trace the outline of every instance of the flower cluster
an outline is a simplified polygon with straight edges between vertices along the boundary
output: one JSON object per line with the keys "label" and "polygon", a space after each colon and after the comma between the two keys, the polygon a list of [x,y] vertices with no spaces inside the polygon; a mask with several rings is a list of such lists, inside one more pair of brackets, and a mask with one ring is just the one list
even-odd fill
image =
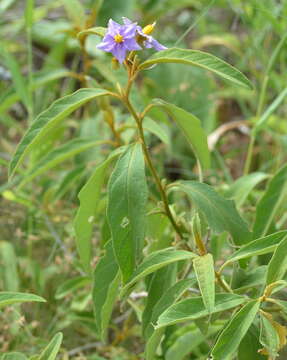
{"label": "flower cluster", "polygon": [[148,25],[143,28],[139,26],[136,22],[133,22],[126,18],[123,18],[124,25],[121,25],[111,19],[109,21],[107,31],[101,43],[97,47],[97,48],[106,52],[111,52],[117,60],[121,63],[123,63],[126,57],[126,53],[131,51],[142,50],[142,45],[146,48],[153,48],[158,51],[163,50],[167,48],[161,44],[150,35],[154,29],[155,23]]}

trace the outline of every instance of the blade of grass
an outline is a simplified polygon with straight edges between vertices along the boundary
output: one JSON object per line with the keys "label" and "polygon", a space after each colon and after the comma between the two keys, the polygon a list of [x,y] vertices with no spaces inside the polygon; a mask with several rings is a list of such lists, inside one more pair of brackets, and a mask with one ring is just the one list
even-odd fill
{"label": "blade of grass", "polygon": [[204,9],[201,13],[196,19],[190,26],[178,39],[175,43],[174,46],[177,46],[189,33],[198,23],[207,13],[212,6],[214,4],[215,0],[211,0],[210,2]]}

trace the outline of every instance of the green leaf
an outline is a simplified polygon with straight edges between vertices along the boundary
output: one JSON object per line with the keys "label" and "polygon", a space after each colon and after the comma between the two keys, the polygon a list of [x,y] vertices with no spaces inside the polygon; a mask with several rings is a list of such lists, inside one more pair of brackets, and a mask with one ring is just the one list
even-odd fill
{"label": "green leaf", "polygon": [[286,315],[287,315],[287,301],[282,300],[274,299],[274,302],[280,307],[282,312]]}
{"label": "green leaf", "polygon": [[156,122],[150,118],[149,117],[145,117],[144,119],[143,126],[144,130],[146,130],[152,133],[158,137],[162,142],[168,145],[170,144],[170,141],[169,136],[165,130]]}
{"label": "green leaf", "polygon": [[[150,319],[151,324],[155,324],[157,320],[161,313],[162,313],[169,307],[190,287],[194,284],[195,280],[193,279],[183,279],[172,286],[164,293],[155,305],[153,309],[151,318]],[[153,360],[155,357],[156,351],[162,337],[165,331],[164,327],[154,330],[152,326],[146,329],[146,335],[149,337],[145,348],[145,360]]]}
{"label": "green leaf", "polygon": [[11,292],[0,292],[0,308],[14,304],[18,303],[31,302],[46,302],[46,300],[39,296],[27,293]]}
{"label": "green leaf", "polygon": [[151,322],[153,324],[155,324],[162,313],[179,299],[182,294],[195,283],[195,278],[189,278],[178,281],[176,284],[173,285],[163,294],[155,305],[152,313]]}
{"label": "green leaf", "polygon": [[140,264],[132,275],[128,282],[122,290],[121,295],[125,294],[129,289],[132,286],[137,282],[146,276],[161,268],[170,264],[178,261],[192,259],[197,256],[194,253],[182,250],[176,250],[172,248],[168,248],[166,249],[157,251],[152,253],[145,258],[141,264]]}
{"label": "green leaf", "polygon": [[150,332],[150,328],[152,328],[151,321],[153,310],[155,305],[163,294],[176,280],[176,269],[177,271],[176,262],[170,265],[155,272],[151,276],[151,280],[149,281],[147,290],[148,294],[146,301],[146,305],[142,314],[142,331],[145,338],[148,338],[148,333]]}
{"label": "green leaf", "polygon": [[109,95],[108,91],[101,89],[88,89],[80,89],[74,93],[57,100],[46,110],[38,115],[36,119],[33,122],[31,126],[24,135],[17,147],[14,155],[11,161],[9,171],[11,177],[14,174],[19,165],[23,162],[24,157],[44,141],[46,136],[61,123],[61,121],[71,114],[74,111],[92,99],[102,96]]}
{"label": "green leaf", "polygon": [[183,191],[189,196],[196,206],[204,215],[208,223],[212,230],[218,233],[225,231],[230,233],[236,245],[241,245],[250,241],[252,235],[249,231],[245,222],[240,216],[232,200],[227,200],[217,193],[213,188],[206,184],[193,181],[179,181],[173,186]]}
{"label": "green leaf", "polygon": [[287,234],[287,230],[285,231],[280,231],[262,238],[254,240],[247,244],[243,246],[237,251],[231,255],[227,261],[223,264],[222,268],[231,263],[239,260],[255,256],[266,254],[274,251],[277,247],[280,242]]}
{"label": "green leaf", "polygon": [[268,285],[282,279],[284,276],[287,270],[287,255],[286,257],[287,249],[287,234],[280,242],[277,247],[268,265],[267,274],[267,279],[266,284]]}
{"label": "green leaf", "polygon": [[211,254],[207,254],[205,255],[196,257],[193,261],[193,265],[201,293],[202,294],[203,302],[208,312],[211,313],[213,310],[215,302],[215,282],[214,263],[213,258]]}
{"label": "green leaf", "polygon": [[140,65],[140,70],[146,69],[150,67],[155,64],[162,63],[178,63],[190,65],[200,67],[210,71],[238,85],[248,88],[252,89],[253,87],[250,81],[238,70],[224,61],[208,53],[196,50],[191,50],[176,48],[171,48],[156,53]]}
{"label": "green leaf", "polygon": [[268,314],[266,318],[264,315],[260,314],[260,342],[264,348],[268,351],[268,355],[270,356],[270,360],[274,360],[278,355],[278,351],[280,347],[280,341],[279,336],[276,330],[272,324],[272,318],[270,314],[271,320],[270,322]]}
{"label": "green leaf", "polygon": [[0,4],[0,14],[7,10],[16,0],[2,0]]}
{"label": "green leaf", "polygon": [[181,130],[191,146],[193,150],[203,169],[209,168],[210,164],[210,155],[207,143],[207,137],[202,127],[199,119],[192,114],[188,112],[183,109],[172,104],[166,102],[160,99],[153,100],[153,104],[163,109],[171,117]]}
{"label": "green leaf", "polygon": [[279,280],[277,281],[272,283],[266,287],[264,292],[266,296],[266,297],[270,297],[273,294],[285,288],[287,288],[287,281],[283,280]]}
{"label": "green leaf", "polygon": [[25,16],[25,24],[27,28],[31,28],[33,24],[33,20],[34,6],[34,0],[28,0],[26,1]]}
{"label": "green leaf", "polygon": [[78,154],[92,148],[103,144],[103,141],[96,141],[92,139],[78,138],[79,139],[74,139],[61,146],[58,147],[51,151],[32,167],[29,171],[25,173],[23,179],[19,185],[20,188],[36,177],[66,160],[73,157]]}
{"label": "green leaf", "polygon": [[4,49],[4,48],[0,43],[0,56],[4,61],[5,66],[8,68],[11,73],[14,86],[19,97],[28,110],[31,105],[29,95],[29,93],[27,89],[27,83],[21,73],[20,66],[17,61],[15,57],[10,53]]}
{"label": "green leaf", "polygon": [[119,268],[115,259],[113,250],[112,241],[109,241],[105,247],[105,254],[99,261],[96,266],[94,273],[93,298],[94,309],[97,329],[100,337],[105,341],[108,324],[111,316],[113,306],[115,301],[118,294],[119,283],[120,279],[120,275]]}
{"label": "green leaf", "polygon": [[75,183],[79,184],[78,183],[79,177],[80,179],[83,174],[86,166],[81,165],[77,166],[72,170],[67,170],[63,176],[58,183],[57,188],[54,193],[53,196],[53,201],[57,201],[61,199],[66,193],[75,187]]}
{"label": "green leaf", "polygon": [[91,28],[81,31],[77,34],[78,39],[80,40],[84,37],[88,36],[89,35],[96,35],[102,37],[104,37],[107,30],[106,28],[102,27],[94,27],[92,28]]}
{"label": "green leaf", "polygon": [[148,193],[145,172],[145,166],[141,143],[135,143],[127,148],[118,160],[109,181],[108,188],[108,196],[107,217],[111,231],[114,250],[116,258],[122,274],[123,281],[125,284],[132,274],[137,262],[141,257],[142,249],[144,244],[146,207]]}
{"label": "green leaf", "polygon": [[4,289],[15,292],[19,290],[19,279],[17,267],[18,265],[18,261],[12,243],[5,241],[0,241],[0,260],[1,276],[3,283]]}
{"label": "green leaf", "polygon": [[105,175],[109,165],[123,150],[122,148],[111,153],[109,157],[97,167],[94,172],[79,193],[78,197],[80,201],[80,205],[76,214],[74,221],[74,226],[76,238],[77,249],[81,260],[86,270],[89,273],[91,257],[91,240],[94,221],[94,217],[98,209],[101,192],[105,179]]}
{"label": "green leaf", "polygon": [[255,186],[267,178],[268,178],[268,174],[267,174],[260,172],[254,172],[254,173],[243,176],[236,180],[225,193],[225,197],[233,199],[238,207],[241,207]]}
{"label": "green leaf", "polygon": [[[70,76],[71,72],[69,70],[65,69],[57,69],[53,71],[51,71],[51,70],[43,72],[35,73],[35,75],[33,75],[33,82],[30,87],[29,85],[28,87],[28,91],[31,92],[48,83],[61,78],[65,77]],[[4,99],[1,95],[0,109],[0,113],[5,111],[15,103],[21,99],[21,98],[18,93],[13,90],[9,89],[4,95]]]}
{"label": "green leaf", "polygon": [[223,360],[227,359],[233,355],[236,351],[241,341],[247,332],[251,325],[258,311],[259,311],[260,303],[258,300],[253,300],[249,302],[233,316],[228,324],[224,329],[220,335],[212,351],[212,355],[214,360]]}
{"label": "green leaf", "polygon": [[280,105],[287,95],[287,86],[277,97],[268,107],[256,123],[254,128],[253,131],[256,132],[264,126],[267,122],[269,118],[272,114],[278,107]]}
{"label": "green leaf", "polygon": [[238,351],[238,360],[265,360],[266,358],[257,352],[260,348],[259,337],[259,331],[256,326],[252,324],[251,326],[242,340],[239,346]]}
{"label": "green leaf", "polygon": [[285,165],[276,173],[269,183],[267,188],[264,194],[257,204],[256,211],[256,217],[255,222],[253,228],[254,237],[256,238],[264,236],[268,231],[272,221],[276,215],[277,211],[283,200],[286,195],[287,185],[287,165]]}
{"label": "green leaf", "polygon": [[[159,316],[157,324],[156,329],[163,327],[188,321],[192,321],[210,315],[206,308],[203,302],[202,297],[194,297],[187,299],[183,300],[171,306]],[[240,295],[227,293],[220,293],[215,295],[215,305],[213,309],[212,313],[216,313],[231,309],[240,305],[246,302],[246,297]]]}
{"label": "green leaf", "polygon": [[63,298],[67,295],[72,293],[78,289],[87,285],[90,284],[91,280],[89,277],[85,276],[79,276],[81,277],[76,277],[72,279],[70,279],[61,284],[57,289],[55,296],[56,299],[58,300]]}
{"label": "green leaf", "polygon": [[[165,360],[179,360],[188,359],[187,355],[193,354],[201,343],[206,343],[207,336],[202,335],[201,331],[196,328],[191,328],[190,331],[184,333],[184,334],[177,337],[172,345],[168,347],[168,348],[165,354]],[[215,335],[221,329],[222,325],[220,323],[215,325],[211,325],[209,331],[208,336]],[[199,358],[202,359],[204,358]]]}
{"label": "green leaf", "polygon": [[236,281],[232,286],[236,293],[245,293],[249,289],[253,289],[256,287],[263,286],[266,282],[266,276],[267,266],[265,265],[261,265],[263,266],[258,266],[252,270],[246,272],[242,269],[240,269],[242,273],[243,270],[243,276]]}
{"label": "green leaf", "polygon": [[45,349],[42,351],[37,360],[52,360],[56,359],[58,352],[59,352],[63,337],[62,333],[57,333],[52,339]]}
{"label": "green leaf", "polygon": [[3,360],[27,360],[27,358],[24,354],[17,352],[12,352],[4,354],[3,354],[0,359]]}

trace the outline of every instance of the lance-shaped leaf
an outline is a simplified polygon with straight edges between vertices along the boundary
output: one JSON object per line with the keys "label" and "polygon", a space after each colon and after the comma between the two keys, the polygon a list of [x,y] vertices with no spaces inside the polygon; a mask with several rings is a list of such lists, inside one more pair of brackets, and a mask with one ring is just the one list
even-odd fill
{"label": "lance-shaped leaf", "polygon": [[20,283],[18,272],[18,260],[12,242],[4,241],[0,241],[0,253],[1,273],[2,285],[5,290],[15,292],[19,291],[19,281]]}
{"label": "lance-shaped leaf", "polygon": [[252,89],[252,85],[245,75],[244,75],[238,70],[224,61],[220,59],[215,56],[208,53],[196,50],[191,50],[176,48],[171,48],[166,50],[156,53],[140,65],[140,70],[148,68],[155,64],[162,63],[178,63],[185,64],[193,66],[197,66],[210,71],[220,76],[221,77],[241,86]]}
{"label": "lance-shaped leaf", "polygon": [[155,99],[152,103],[161,108],[171,117],[181,130],[191,146],[195,154],[201,165],[204,169],[208,168],[210,164],[210,156],[208,147],[207,142],[207,137],[202,127],[199,119],[192,114],[183,109],[172,104],[166,102],[160,99]]}
{"label": "lance-shaped leaf", "polygon": [[0,292],[0,308],[14,304],[18,303],[31,302],[46,302],[46,300],[39,296],[33,294],[16,292]]}
{"label": "lance-shaped leaf", "polygon": [[92,148],[103,144],[103,141],[96,141],[92,139],[78,138],[70,141],[63,145],[56,148],[51,151],[37,162],[29,171],[25,173],[22,181],[19,185],[20,188],[36,177],[40,175],[48,170],[69,159],[80,153]]}
{"label": "lance-shaped leaf", "polygon": [[256,217],[253,229],[254,237],[256,238],[264,236],[267,232],[273,220],[276,215],[278,209],[287,193],[287,165],[285,165],[277,172],[271,180],[264,194],[257,204],[256,209]]}
{"label": "lance-shaped leaf", "polygon": [[[195,283],[195,279],[183,279],[172,286],[164,293],[155,305],[152,314],[150,321],[153,326],[162,312],[163,313],[168,307],[169,307],[190,287]],[[165,331],[164,327],[157,329],[152,328],[151,326],[146,329],[146,335],[148,338],[145,349],[145,356],[146,360],[154,360],[156,352],[158,346]]]}
{"label": "lance-shaped leaf", "polygon": [[193,181],[180,181],[175,184],[175,188],[184,191],[189,196],[196,206],[204,215],[211,229],[218,233],[225,231],[230,233],[236,245],[241,245],[250,241],[252,235],[249,231],[245,222],[240,216],[233,201],[226,199],[220,195],[210,186],[206,184]]}
{"label": "lance-shaped leaf", "polygon": [[108,158],[96,168],[94,172],[79,193],[78,196],[80,203],[74,222],[74,226],[76,238],[77,249],[81,260],[86,270],[89,271],[91,258],[91,240],[94,221],[94,218],[98,208],[101,192],[105,179],[106,172],[110,164],[116,157],[120,155],[123,150],[122,148],[110,154]]}
{"label": "lance-shaped leaf", "polygon": [[277,247],[268,265],[267,274],[267,282],[266,280],[267,285],[268,285],[282,279],[284,276],[287,270],[287,234],[281,241]]}
{"label": "lance-shaped leaf", "polygon": [[284,333],[283,338],[284,336],[283,342],[283,346],[286,342],[286,329],[277,322],[273,320],[272,315],[268,313],[262,312],[260,315],[260,343],[265,347],[259,351],[263,354],[268,355],[270,359],[274,360],[278,356],[278,352],[281,347],[280,334]]}
{"label": "lance-shaped leaf", "polygon": [[287,230],[285,231],[280,231],[270,235],[254,240],[247,244],[243,246],[237,251],[231,255],[227,261],[223,264],[222,268],[231,263],[239,260],[255,256],[262,255],[275,251],[275,250],[280,242],[287,234]]}
{"label": "lance-shaped leaf", "polygon": [[105,254],[99,261],[97,265],[94,273],[93,296],[93,300],[96,323],[99,335],[104,341],[106,337],[106,333],[112,310],[115,301],[118,294],[118,290],[120,278],[120,274],[118,265],[115,259],[112,243],[110,240],[105,247]]}
{"label": "lance-shaped leaf", "polygon": [[[182,336],[179,331],[174,341],[168,348],[165,354],[164,360],[183,360],[188,359],[188,355],[190,355],[197,351],[201,344],[206,342],[208,336],[204,335],[196,326],[191,327],[189,324],[189,330],[188,330],[182,331]],[[208,338],[215,334],[219,332],[222,326],[223,325],[219,324],[209,325]]]}
{"label": "lance-shaped leaf", "polygon": [[268,107],[256,123],[254,129],[253,127],[253,132],[255,133],[265,125],[269,118],[273,113],[280,105],[287,95],[287,86],[275,99]]}
{"label": "lance-shaped leaf", "polygon": [[215,302],[215,282],[214,263],[213,258],[211,254],[207,254],[205,255],[196,257],[193,261],[193,265],[199,286],[205,306],[210,314],[213,310]]}
{"label": "lance-shaped leaf", "polygon": [[269,298],[271,295],[276,293],[285,288],[287,288],[287,281],[283,280],[279,280],[277,281],[272,283],[266,286],[264,293],[264,296],[267,298]]}
{"label": "lance-shaped leaf", "polygon": [[3,360],[25,360],[29,359],[23,354],[18,352],[9,352],[11,353],[6,353],[2,355],[0,359]]}
{"label": "lance-shaped leaf", "polygon": [[148,334],[149,330],[153,327],[151,324],[151,319],[154,308],[159,299],[163,294],[176,280],[176,270],[177,272],[176,262],[164,268],[160,269],[151,275],[151,279],[149,282],[147,290],[148,294],[144,310],[142,314],[142,331],[145,337],[148,338]]}
{"label": "lance-shaped leaf", "polygon": [[148,193],[146,181],[144,157],[141,144],[137,143],[128,147],[127,149],[118,160],[109,181],[108,190],[108,198],[107,217],[110,227],[115,255],[122,274],[123,281],[125,284],[134,271],[137,261],[140,259],[142,250],[144,244],[146,207]]}
{"label": "lance-shaped leaf", "polygon": [[[160,328],[166,326],[188,321],[192,321],[210,315],[206,308],[203,302],[202,297],[194,297],[187,299],[183,300],[171,306],[159,316],[156,328]],[[224,311],[238,306],[246,302],[246,297],[240,295],[225,293],[221,293],[215,295],[215,305],[213,309],[212,313],[216,313]]]}
{"label": "lance-shaped leaf", "polygon": [[[51,70],[43,72],[36,73],[34,74],[33,83],[29,86],[28,87],[28,91],[31,92],[48,83],[61,78],[71,76],[71,72],[69,70],[65,69],[58,69],[51,71]],[[1,94],[0,105],[0,113],[6,110],[12,106],[15,103],[20,100],[20,97],[18,93],[13,89],[9,89],[8,91],[4,92]]]}
{"label": "lance-shaped leaf", "polygon": [[80,276],[68,280],[61,284],[57,289],[55,296],[55,298],[59,300],[60,299],[64,298],[65,296],[74,292],[78,289],[86,286],[91,283],[91,279],[89,277],[85,276]]}
{"label": "lance-shaped leaf", "polygon": [[239,346],[237,357],[238,355],[238,360],[266,360],[266,358],[258,353],[259,348],[260,350],[260,345],[259,340],[260,332],[258,328],[253,324],[251,326],[242,340]]}
{"label": "lance-shaped leaf", "polygon": [[156,122],[150,118],[149,117],[145,117],[143,124],[143,125],[144,130],[146,130],[152,133],[158,137],[162,142],[168,145],[170,144],[170,139],[169,135],[162,126],[161,126]]}
{"label": "lance-shaped leaf", "polygon": [[132,285],[133,285],[137,282],[146,276],[163,267],[175,262],[183,260],[190,260],[197,256],[197,255],[191,252],[182,250],[176,250],[172,248],[168,248],[166,249],[157,251],[152,253],[145,258],[135,271],[129,281],[122,290],[122,295],[126,293]]}
{"label": "lance-shaped leaf", "polygon": [[42,352],[37,359],[40,360],[52,360],[56,359],[58,352],[59,352],[63,337],[62,333],[57,333],[52,339],[45,349]]}
{"label": "lance-shaped leaf", "polygon": [[247,332],[251,325],[258,311],[261,303],[257,300],[253,300],[248,303],[234,315],[228,324],[224,329],[220,335],[212,351],[212,355],[214,360],[222,360],[229,359],[236,351],[241,341]]}
{"label": "lance-shaped leaf", "polygon": [[286,315],[287,315],[287,301],[283,300],[274,299],[274,301],[280,308],[282,312]]}
{"label": "lance-shaped leaf", "polygon": [[11,177],[14,173],[23,160],[26,155],[42,143],[51,130],[55,129],[61,122],[64,119],[74,111],[89,101],[100,96],[104,96],[108,94],[108,91],[101,89],[88,89],[80,89],[74,93],[57,100],[46,110],[38,115],[37,117],[24,135],[21,141],[17,147],[14,155],[11,161],[9,171]]}
{"label": "lance-shaped leaf", "polygon": [[240,207],[245,201],[248,196],[252,190],[256,185],[264,180],[268,177],[268,174],[267,174],[260,172],[254,172],[254,173],[243,176],[236,180],[225,193],[225,197],[233,199],[238,207]]}
{"label": "lance-shaped leaf", "polygon": [[2,44],[0,44],[0,57],[2,61],[3,64],[4,61],[4,66],[8,68],[11,74],[12,80],[16,91],[19,97],[23,103],[26,107],[28,110],[31,106],[31,100],[29,96],[29,92],[27,88],[27,82],[24,77],[21,73],[21,69],[17,59],[10,52],[6,51],[5,46],[4,48]]}
{"label": "lance-shaped leaf", "polygon": [[98,35],[96,36],[104,37],[107,29],[103,27],[94,27],[82,31],[77,34],[78,39],[81,40],[85,37],[89,35]]}

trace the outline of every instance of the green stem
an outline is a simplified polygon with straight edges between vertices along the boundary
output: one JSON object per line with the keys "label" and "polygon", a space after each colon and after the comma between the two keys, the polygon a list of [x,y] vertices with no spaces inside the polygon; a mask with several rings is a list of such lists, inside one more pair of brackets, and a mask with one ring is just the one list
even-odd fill
{"label": "green stem", "polygon": [[230,287],[222,278],[220,273],[216,271],[215,270],[215,275],[218,283],[224,290],[228,292],[233,293],[232,289]]}
{"label": "green stem", "polygon": [[[251,133],[250,140],[248,147],[247,155],[245,163],[244,170],[243,174],[246,175],[249,173],[250,169],[253,152],[256,139],[256,132],[252,131]],[[269,79],[269,77],[267,73],[264,78],[259,98],[256,114],[256,121],[258,121],[263,109],[266,92]]]}
{"label": "green stem", "polygon": [[251,163],[254,147],[256,137],[255,136],[252,131],[248,147],[246,160],[245,163],[244,170],[243,174],[246,175],[248,174],[250,169]]}
{"label": "green stem", "polygon": [[[142,124],[142,118],[138,115],[127,96],[123,100],[127,108],[135,120],[138,128],[139,135],[140,141],[141,139],[142,146],[146,161],[153,177],[160,193],[164,206],[166,214],[179,237],[183,240],[183,236],[170,210],[168,202],[167,195],[163,187],[159,176],[153,164],[146,144]],[[130,86],[129,89],[130,91]]]}

